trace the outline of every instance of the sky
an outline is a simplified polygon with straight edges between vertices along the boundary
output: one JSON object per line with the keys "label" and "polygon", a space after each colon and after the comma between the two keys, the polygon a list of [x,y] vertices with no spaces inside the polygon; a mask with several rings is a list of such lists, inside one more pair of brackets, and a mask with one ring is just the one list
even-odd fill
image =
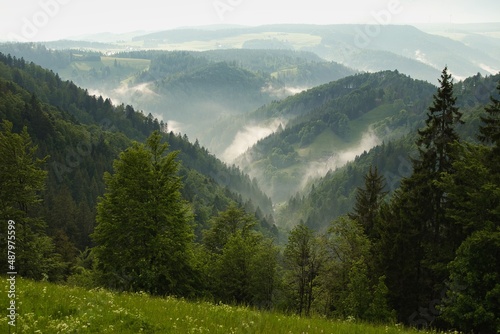
{"label": "sky", "polygon": [[304,1],[264,0],[176,0],[172,1],[148,0],[133,1],[127,0],[30,0],[15,1],[0,0],[0,40],[35,41],[46,41],[104,32],[119,33],[135,31],[154,31],[172,29],[180,27],[227,24],[247,25],[251,26],[282,23],[329,24],[349,23],[368,24],[372,23],[407,24],[437,23],[456,24],[463,23],[500,22],[500,1],[496,0],[346,0],[339,1],[311,0]]}

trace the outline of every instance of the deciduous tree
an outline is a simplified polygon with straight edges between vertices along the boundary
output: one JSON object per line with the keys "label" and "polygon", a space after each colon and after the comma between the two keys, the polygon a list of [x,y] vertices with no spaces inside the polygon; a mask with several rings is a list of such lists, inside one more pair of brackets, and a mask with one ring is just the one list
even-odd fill
{"label": "deciduous tree", "polygon": [[105,173],[106,193],[99,201],[97,209],[97,225],[93,234],[93,239],[96,244],[94,250],[97,269],[105,285],[120,290],[145,291],[156,294],[188,295],[191,291],[190,287],[193,280],[193,275],[190,264],[192,253],[190,247],[193,237],[190,214],[185,202],[181,198],[180,190],[182,183],[177,175],[178,165],[176,161],[177,152],[167,153],[168,144],[161,142],[163,136],[158,132],[154,132],[147,140],[145,145],[137,143],[125,150],[113,164],[114,174]]}

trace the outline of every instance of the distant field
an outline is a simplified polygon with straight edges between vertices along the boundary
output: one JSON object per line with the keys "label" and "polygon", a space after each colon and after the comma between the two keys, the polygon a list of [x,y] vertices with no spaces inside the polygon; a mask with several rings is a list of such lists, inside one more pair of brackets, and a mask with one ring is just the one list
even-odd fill
{"label": "distant field", "polygon": [[[94,76],[99,77],[99,72],[102,72],[104,68],[109,68],[109,73],[107,74],[117,81],[122,81],[129,80],[136,74],[147,69],[150,64],[150,60],[146,59],[122,58],[105,56],[101,56],[99,60],[90,60],[83,58],[80,60],[78,55],[74,55],[73,61],[65,68],[60,70],[59,73],[63,78],[77,78],[81,76],[85,77],[88,76],[88,80],[95,80]],[[91,70],[96,71],[97,74],[90,74]]]}
{"label": "distant field", "polygon": [[[144,294],[117,294],[102,290],[88,290],[51,284],[46,282],[35,282],[17,278],[16,285],[18,310],[15,327],[9,326],[7,316],[0,317],[0,333],[7,333],[176,333],[226,333],[299,334],[304,333],[367,334],[424,333],[397,326],[376,326],[365,324],[316,318],[301,318],[297,316],[287,316],[273,312],[261,312],[244,307],[233,307],[225,305],[215,305],[203,302],[189,302],[169,297],[165,298],[154,298]],[[9,302],[6,292],[0,295],[0,302],[5,313]],[[2,277],[6,289],[7,279]]]}
{"label": "distant field", "polygon": [[114,66],[115,61],[116,59],[117,64],[125,67],[134,68],[138,70],[142,70],[150,66],[150,60],[146,59],[124,58],[110,57],[102,56],[101,59],[102,64],[108,66]]}
{"label": "distant field", "polygon": [[265,33],[260,33],[242,34],[237,36],[211,40],[209,41],[191,41],[180,43],[160,43],[153,45],[145,45],[144,43],[136,41],[133,43],[126,43],[135,47],[146,47],[154,49],[173,50],[179,50],[202,51],[224,48],[241,48],[245,42],[256,39],[265,40],[270,40],[274,39],[289,43],[296,49],[300,49],[304,47],[311,47],[320,44],[322,39],[320,36],[304,33],[263,32]]}

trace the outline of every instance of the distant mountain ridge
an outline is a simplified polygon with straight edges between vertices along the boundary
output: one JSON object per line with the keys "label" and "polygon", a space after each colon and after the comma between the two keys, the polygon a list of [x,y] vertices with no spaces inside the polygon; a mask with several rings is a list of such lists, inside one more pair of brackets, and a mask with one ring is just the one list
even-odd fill
{"label": "distant mountain ridge", "polygon": [[[473,44],[468,45],[453,39],[424,32],[413,26],[405,25],[372,25],[342,24],[338,25],[269,25],[210,31],[198,29],[182,29],[165,31],[134,37],[135,41],[149,42],[153,41],[159,45],[174,43],[187,45],[195,41],[199,42],[216,41],[223,48],[232,47],[243,48],[245,41],[254,40],[260,35],[262,40],[272,40],[285,42],[295,50],[302,50],[311,51],[328,60],[332,60],[353,68],[360,64],[350,58],[357,57],[363,53],[367,53],[377,60],[383,60],[389,56],[393,63],[393,68],[373,68],[365,65],[364,70],[373,71],[389,69],[397,69],[416,78],[431,82],[438,75],[425,72],[421,73],[419,69],[410,69],[403,71],[399,64],[406,61],[398,57],[414,60],[435,69],[437,74],[445,64],[454,69],[454,76],[464,78],[479,72],[483,74],[493,74],[500,69],[496,65],[500,59],[489,52],[484,52]],[[293,39],[294,34],[310,35],[310,42],[304,41],[302,45]],[[239,40],[238,44],[226,45],[230,38]],[[376,51],[390,52],[392,55],[378,56]],[[490,42],[498,48],[499,40],[490,38]],[[499,29],[494,24],[492,29]],[[487,50],[494,47],[490,46]]]}

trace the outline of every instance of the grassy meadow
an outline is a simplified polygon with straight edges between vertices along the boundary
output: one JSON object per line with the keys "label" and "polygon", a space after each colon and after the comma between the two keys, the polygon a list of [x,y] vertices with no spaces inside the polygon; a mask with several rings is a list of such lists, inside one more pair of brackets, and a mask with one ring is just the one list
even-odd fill
{"label": "grassy meadow", "polygon": [[0,333],[7,333],[187,333],[329,333],[342,334],[423,333],[397,325],[381,326],[342,321],[334,321],[318,318],[301,318],[297,316],[289,316],[274,312],[259,311],[243,307],[236,307],[225,305],[216,305],[204,302],[191,302],[170,297],[163,298],[153,297],[139,293],[114,293],[100,289],[88,290],[76,287],[71,287],[44,282],[38,282],[17,278],[16,284],[17,300],[17,315],[15,327],[9,325],[6,310],[9,304],[7,279],[3,276],[4,288],[0,300],[5,315],[0,318]]}

